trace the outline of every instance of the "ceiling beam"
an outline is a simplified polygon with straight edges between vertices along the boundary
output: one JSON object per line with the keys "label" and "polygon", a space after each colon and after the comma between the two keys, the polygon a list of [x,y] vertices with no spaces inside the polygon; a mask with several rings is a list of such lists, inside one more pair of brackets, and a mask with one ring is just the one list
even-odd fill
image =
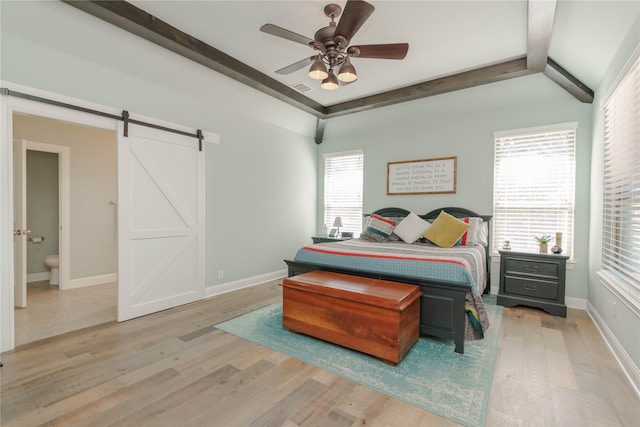
{"label": "ceiling beam", "polygon": [[526,67],[526,58],[522,58],[511,60],[488,66],[475,69],[393,90],[386,92],[332,105],[325,108],[325,113],[327,118],[358,112],[423,98],[501,81],[535,73]]}
{"label": "ceiling beam", "polygon": [[[547,58],[550,35],[556,0],[529,0],[529,36],[527,57],[507,61],[396,89],[328,106],[324,106],[261,72],[241,62],[210,45],[178,29],[125,1],[83,1],[61,0],[68,4],[180,55],[313,115],[318,118],[315,140],[318,144],[322,142],[326,119],[446,93],[527,75],[540,71],[583,102],[593,102],[593,92],[559,65]],[[537,69],[542,58],[545,67],[541,70]],[[547,3],[553,4],[552,11]]]}
{"label": "ceiling beam", "polygon": [[318,118],[317,121],[316,132],[315,137],[315,141],[318,145],[322,143],[327,120],[325,119]]}
{"label": "ceiling beam", "polygon": [[528,0],[528,7],[527,47],[527,68],[533,71],[540,72],[544,72],[547,65],[547,60],[552,33],[556,7],[556,0]]}
{"label": "ceiling beam", "polygon": [[580,101],[586,103],[592,103],[594,95],[591,89],[558,64],[548,57],[554,22],[556,6],[556,0],[528,0],[528,23],[527,46],[527,69],[536,72],[541,72]]}
{"label": "ceiling beam", "polygon": [[571,74],[550,58],[548,58],[544,74],[546,76],[552,80],[580,101],[584,103],[592,103],[594,99],[594,92],[587,86]]}
{"label": "ceiling beam", "polygon": [[316,116],[322,116],[323,106],[289,87],[232,57],[210,45],[178,29],[125,1],[79,1],[61,0],[72,6],[174,52],[222,74]]}

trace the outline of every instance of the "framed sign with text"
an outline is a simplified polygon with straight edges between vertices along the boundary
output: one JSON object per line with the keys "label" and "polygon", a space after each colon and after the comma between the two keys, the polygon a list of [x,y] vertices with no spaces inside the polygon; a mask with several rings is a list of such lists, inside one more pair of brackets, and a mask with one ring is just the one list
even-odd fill
{"label": "framed sign with text", "polygon": [[391,162],[387,163],[387,195],[426,194],[437,194],[456,193],[456,177],[457,157],[450,157],[418,160]]}

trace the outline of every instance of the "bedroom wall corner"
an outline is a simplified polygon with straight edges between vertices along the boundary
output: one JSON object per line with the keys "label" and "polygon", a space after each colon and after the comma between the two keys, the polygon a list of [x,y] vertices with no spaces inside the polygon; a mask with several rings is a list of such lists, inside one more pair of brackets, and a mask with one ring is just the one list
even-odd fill
{"label": "bedroom wall corner", "polygon": [[[207,183],[207,268],[206,281],[208,293],[218,292],[209,288],[244,286],[243,280],[285,268],[283,260],[294,256],[297,249],[304,243],[308,243],[316,227],[315,217],[316,207],[316,146],[313,140],[274,126],[263,123],[256,123],[250,127],[240,124],[229,123],[221,130],[221,144],[208,147],[206,159]],[[264,137],[269,135],[269,143],[265,144]]]}
{"label": "bedroom wall corner", "polygon": [[[364,150],[364,211],[369,212],[382,207],[395,206],[421,213],[443,206],[458,206],[468,208],[482,214],[493,214],[493,176],[494,132],[569,122],[578,122],[577,145],[575,220],[575,266],[567,274],[567,297],[587,299],[588,253],[589,190],[592,120],[592,105],[580,103],[544,76],[534,75],[437,96],[333,119],[327,125],[324,142],[319,146],[320,156],[326,152],[360,149]],[[386,195],[387,163],[393,161],[414,160],[457,156],[457,188],[454,194]],[[318,207],[322,208],[323,170],[319,163]],[[498,287],[496,263],[492,261],[492,288]]]}

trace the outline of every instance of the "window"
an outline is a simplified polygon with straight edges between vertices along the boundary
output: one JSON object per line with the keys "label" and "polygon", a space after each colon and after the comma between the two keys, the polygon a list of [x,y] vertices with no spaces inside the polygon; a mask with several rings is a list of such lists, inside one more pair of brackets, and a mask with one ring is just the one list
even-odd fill
{"label": "window", "polygon": [[324,222],[329,230],[333,228],[333,224],[336,217],[341,217],[343,225],[339,230],[353,232],[357,237],[362,230],[363,202],[363,154],[361,150],[354,152],[325,154],[324,185]]}
{"label": "window", "polygon": [[603,188],[603,227],[602,272],[616,287],[640,306],[640,57],[631,66],[604,105],[604,165]]}
{"label": "window", "polygon": [[514,251],[538,251],[538,245],[533,236],[551,235],[553,239],[549,246],[555,245],[555,237],[558,232],[562,233],[562,244],[563,254],[571,256],[573,249],[576,123],[507,132],[497,132],[495,136],[494,179],[494,218],[493,247],[496,252],[502,247],[505,240],[509,240]]}

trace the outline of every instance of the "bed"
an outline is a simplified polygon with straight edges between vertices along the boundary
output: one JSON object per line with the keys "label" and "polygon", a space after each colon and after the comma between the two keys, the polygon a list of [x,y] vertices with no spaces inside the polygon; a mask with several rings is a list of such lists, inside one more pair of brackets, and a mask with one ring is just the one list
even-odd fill
{"label": "bed", "polygon": [[[288,267],[288,275],[292,276],[314,270],[322,270],[419,285],[422,291],[420,315],[420,335],[454,340],[455,352],[464,353],[464,339],[480,339],[488,326],[488,321],[480,295],[489,287],[490,253],[488,246],[490,216],[482,215],[467,209],[456,207],[444,207],[416,216],[431,223],[444,211],[453,217],[468,220],[472,218],[484,227],[485,233],[481,243],[458,245],[445,249],[424,240],[411,244],[392,239],[381,242],[361,239],[306,245],[298,251],[293,259],[284,261]],[[408,217],[417,215],[404,209],[392,207],[376,210],[370,217],[384,218],[398,223]]]}

